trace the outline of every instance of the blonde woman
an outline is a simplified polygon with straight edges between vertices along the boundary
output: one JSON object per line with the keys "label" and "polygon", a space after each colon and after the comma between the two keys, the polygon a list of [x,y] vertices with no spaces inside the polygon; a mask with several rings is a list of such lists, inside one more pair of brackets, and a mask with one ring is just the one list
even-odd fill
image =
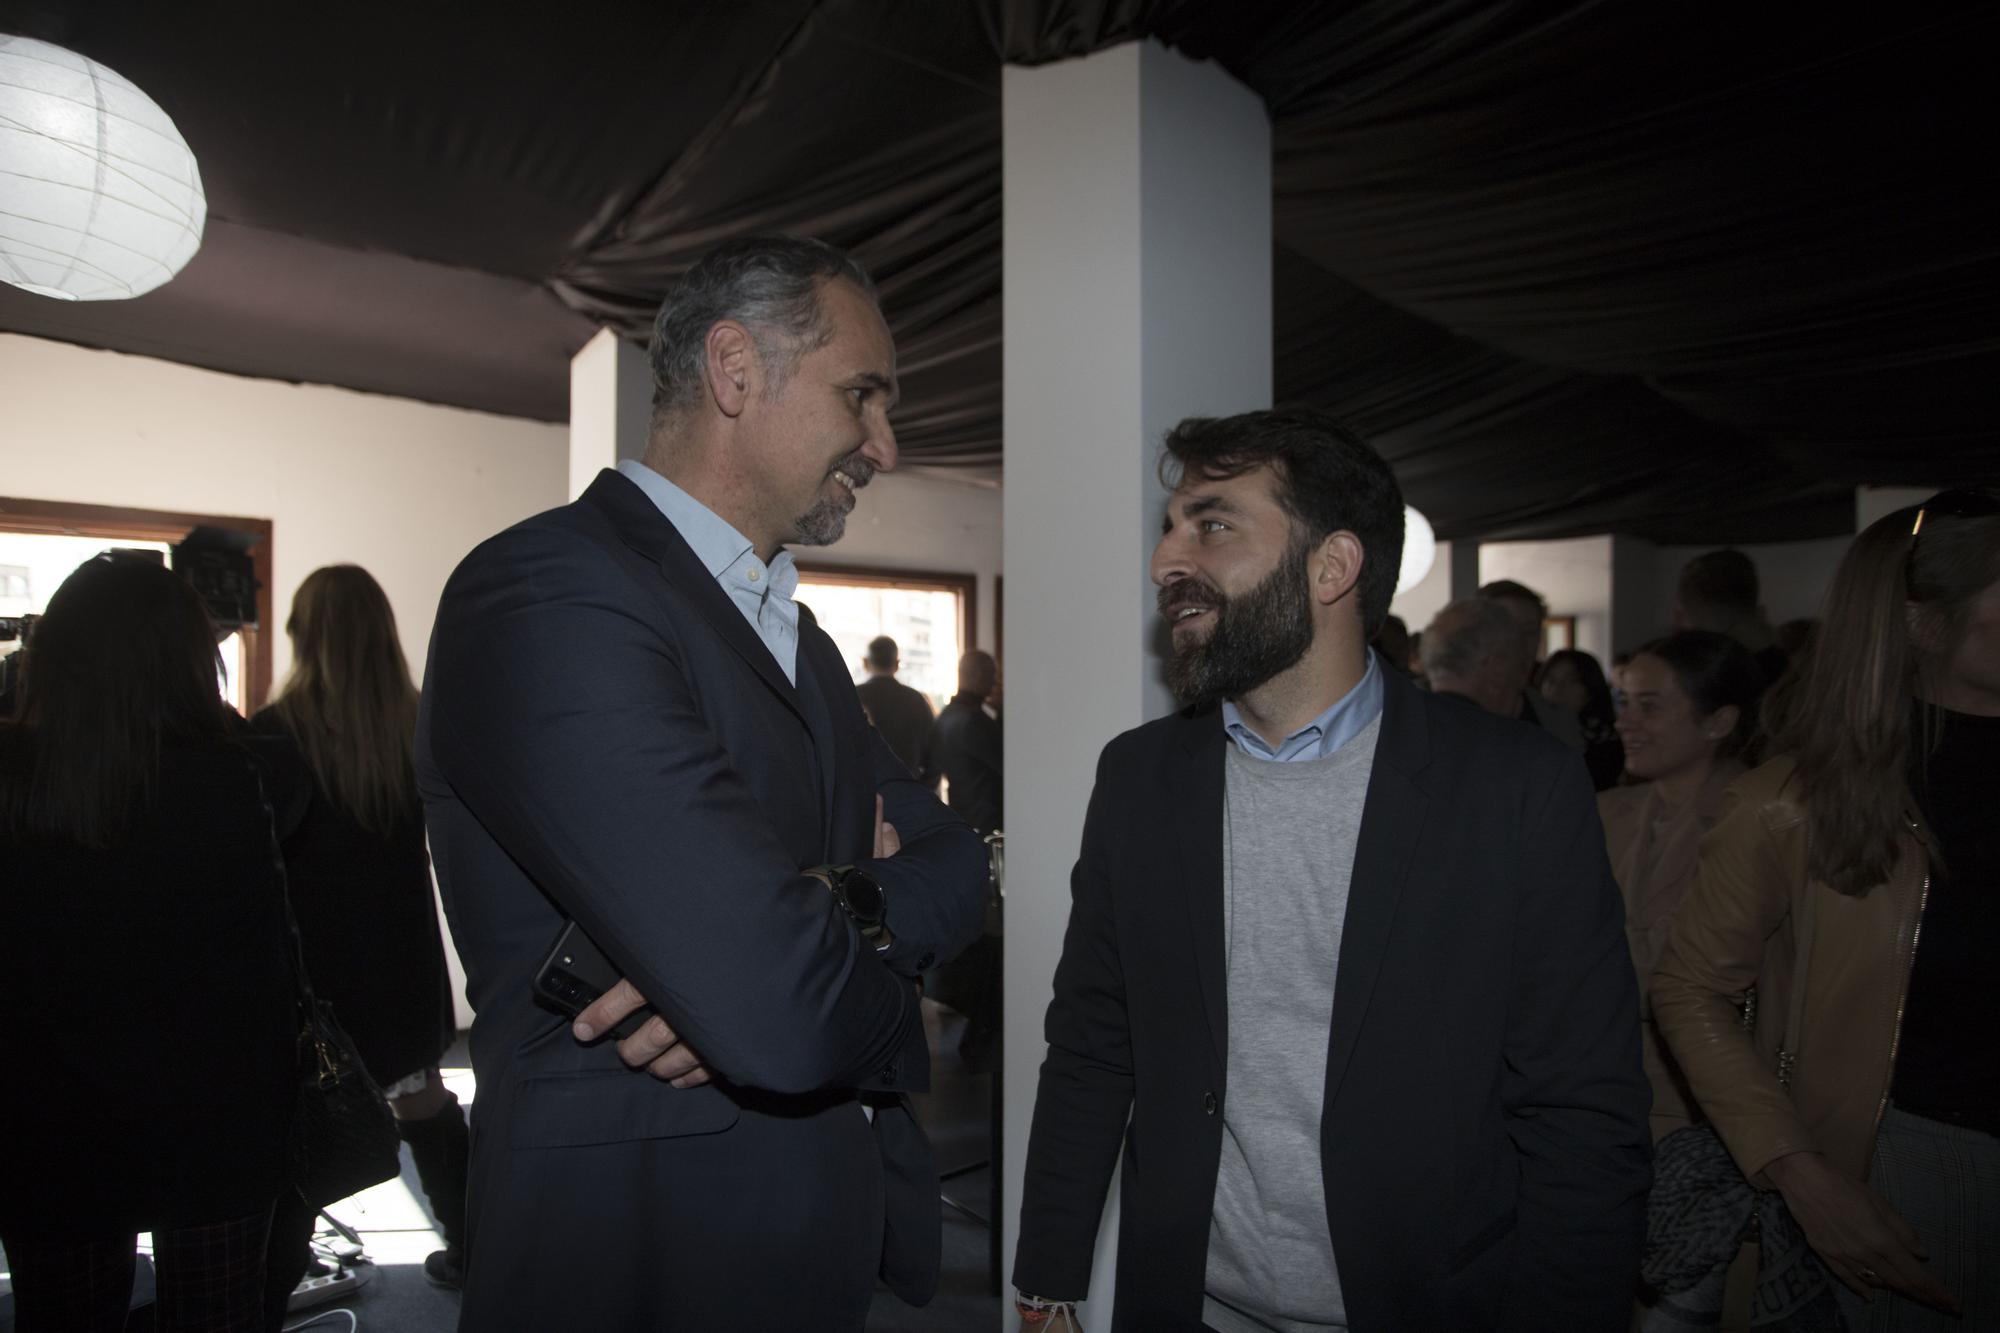
{"label": "blonde woman", "polygon": [[[1651,985],[1653,1013],[1703,1112],[1746,1178],[1776,1190],[1806,1242],[1839,1284],[1849,1327],[1868,1331],[2000,1328],[2000,1068],[1992,1057],[2000,1011],[1992,970],[2000,933],[2000,491],[1951,490],[1878,521],[1856,539],[1834,577],[1818,648],[1774,710],[1773,760],[1740,781],[1703,849],[1696,887],[1680,913]],[[1759,994],[1755,1032],[1739,1023],[1735,1002],[1754,980]]]}
{"label": "blonde woman", "polygon": [[[311,795],[303,813],[286,820],[283,851],[309,975],[319,996],[330,1001],[368,1069],[386,1092],[448,1247],[428,1257],[424,1272],[439,1285],[457,1286],[461,1274],[468,1133],[464,1113],[440,1079],[437,1062],[454,1035],[453,1013],[412,759],[417,700],[388,600],[373,577],[356,565],[318,568],[300,584],[286,628],[294,650],[293,670],[279,697],[250,723],[259,746],[277,751],[273,766],[289,763]],[[314,1214],[295,1199],[273,1230],[271,1300],[276,1314],[304,1270]]]}

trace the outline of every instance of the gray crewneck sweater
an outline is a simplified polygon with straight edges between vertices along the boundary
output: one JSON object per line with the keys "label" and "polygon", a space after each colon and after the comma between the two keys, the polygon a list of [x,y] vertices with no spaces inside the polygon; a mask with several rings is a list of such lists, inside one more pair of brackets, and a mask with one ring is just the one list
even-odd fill
{"label": "gray crewneck sweater", "polygon": [[1211,1221],[1203,1321],[1223,1333],[1315,1333],[1346,1328],[1345,1312],[1327,1222],[1320,1149],[1320,1128],[1335,977],[1355,850],[1380,724],[1379,717],[1327,758],[1285,764],[1247,757],[1231,745],[1226,762],[1224,927],[1227,974],[1228,1045],[1222,1150]]}

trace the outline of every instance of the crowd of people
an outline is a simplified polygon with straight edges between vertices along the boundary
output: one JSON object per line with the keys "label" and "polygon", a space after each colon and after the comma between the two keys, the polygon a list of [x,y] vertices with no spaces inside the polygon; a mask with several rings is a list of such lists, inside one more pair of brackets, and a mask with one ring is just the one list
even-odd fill
{"label": "crowd of people", "polygon": [[[723,245],[676,282],[654,328],[655,413],[648,452],[470,554],[446,586],[420,697],[380,586],[351,564],[314,571],[292,601],[293,672],[272,704],[244,720],[219,697],[215,628],[195,591],[154,559],[116,552],[85,562],[49,601],[0,732],[0,1064],[0,1222],[21,1330],[122,1328],[139,1232],[153,1233],[160,1329],[275,1329],[307,1264],[316,1204],[295,1187],[301,964],[385,1094],[446,1240],[425,1272],[464,1293],[461,1327],[860,1329],[878,1282],[915,1305],[936,1291],[940,1264],[937,1171],[907,1095],[928,1077],[919,997],[988,927],[986,834],[1003,825],[997,663],[969,652],[941,713],[896,680],[897,645],[878,638],[859,689],[795,589],[790,546],[834,542],[872,475],[894,467],[895,351],[867,274],[820,243],[763,237]],[[2000,1016],[1986,967],[2000,920],[2000,490],[1952,489],[1869,525],[1845,554],[1816,625],[1770,627],[1742,552],[1706,554],[1683,571],[1669,632],[1602,666],[1574,649],[1541,656],[1545,603],[1518,582],[1489,583],[1411,636],[1387,614],[1402,542],[1402,494],[1381,455],[1337,421],[1303,408],[1184,420],[1166,439],[1172,491],[1152,564],[1178,712],[1108,740],[1086,819],[1026,1154],[1014,1302],[1028,1327],[1072,1325],[1089,1286],[1104,1195],[1122,1163],[1115,1329],[1233,1333],[1327,1329],[2000,1328],[2000,1070],[1983,1043]],[[454,1024],[430,876],[433,858],[475,1010],[476,1135],[439,1072]],[[598,998],[563,1016],[534,994],[552,939],[588,938],[613,971]]]}

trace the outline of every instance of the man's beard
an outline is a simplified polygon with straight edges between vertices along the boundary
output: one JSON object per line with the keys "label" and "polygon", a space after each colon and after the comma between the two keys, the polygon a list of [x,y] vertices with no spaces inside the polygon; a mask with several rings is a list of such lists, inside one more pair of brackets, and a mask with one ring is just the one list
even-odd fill
{"label": "man's beard", "polygon": [[[837,542],[844,533],[845,521],[857,502],[855,494],[844,494],[836,498],[818,497],[811,508],[794,520],[794,543],[809,546],[825,546]],[[868,483],[874,473],[874,467],[858,451],[840,459],[829,472],[840,470],[853,480],[857,490]]]}
{"label": "man's beard", "polygon": [[1314,629],[1306,567],[1309,544],[1293,542],[1271,574],[1246,593],[1232,597],[1193,576],[1162,589],[1157,600],[1164,616],[1190,605],[1212,607],[1213,623],[1207,636],[1175,643],[1167,668],[1167,681],[1182,709],[1202,709],[1225,699],[1238,699],[1301,661],[1311,647]]}

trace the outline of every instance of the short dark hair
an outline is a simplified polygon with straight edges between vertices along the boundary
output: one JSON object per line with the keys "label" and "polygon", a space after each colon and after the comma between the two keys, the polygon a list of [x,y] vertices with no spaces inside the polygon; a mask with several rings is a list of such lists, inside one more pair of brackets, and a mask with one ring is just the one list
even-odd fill
{"label": "short dark hair", "polygon": [[1278,499],[1303,538],[1315,544],[1336,531],[1351,531],[1361,543],[1365,557],[1356,587],[1363,637],[1372,639],[1386,616],[1398,583],[1404,538],[1403,496],[1391,468],[1375,449],[1337,418],[1312,408],[1289,407],[1220,418],[1195,417],[1184,420],[1167,434],[1159,475],[1171,491],[1190,472],[1209,480],[1228,480],[1269,464],[1278,477]]}
{"label": "short dark hair", "polygon": [[1477,588],[1477,595],[1491,600],[1510,601],[1532,604],[1536,609],[1538,619],[1546,619],[1548,613],[1546,599],[1533,589],[1514,580],[1503,579],[1489,582]]}
{"label": "short dark hair", "polygon": [[1666,664],[1699,715],[1706,716],[1732,704],[1740,710],[1736,729],[1717,748],[1725,757],[1741,754],[1756,736],[1759,724],[1757,704],[1766,682],[1754,658],[1744,646],[1730,635],[1704,630],[1684,630],[1646,644],[1633,654],[1653,656]]}
{"label": "short dark hair", "polygon": [[706,253],[671,285],[655,318],[649,356],[654,383],[653,412],[656,419],[696,402],[704,382],[705,343],[708,332],[721,319],[740,321],[750,332],[776,386],[781,385],[804,355],[829,341],[834,332],[823,311],[819,290],[826,280],[850,280],[874,301],[880,301],[871,277],[843,251],[815,239],[778,235],[757,235],[727,241]]}
{"label": "short dark hair", "polygon": [[1738,614],[1753,614],[1759,605],[1760,588],[1757,570],[1751,558],[1740,550],[1725,548],[1704,553],[1688,561],[1679,575],[1678,592],[1683,605],[1691,604]]}
{"label": "short dark hair", "polygon": [[870,641],[867,648],[867,661],[878,669],[887,670],[894,668],[899,662],[899,648],[894,638],[885,635],[874,638]]}

